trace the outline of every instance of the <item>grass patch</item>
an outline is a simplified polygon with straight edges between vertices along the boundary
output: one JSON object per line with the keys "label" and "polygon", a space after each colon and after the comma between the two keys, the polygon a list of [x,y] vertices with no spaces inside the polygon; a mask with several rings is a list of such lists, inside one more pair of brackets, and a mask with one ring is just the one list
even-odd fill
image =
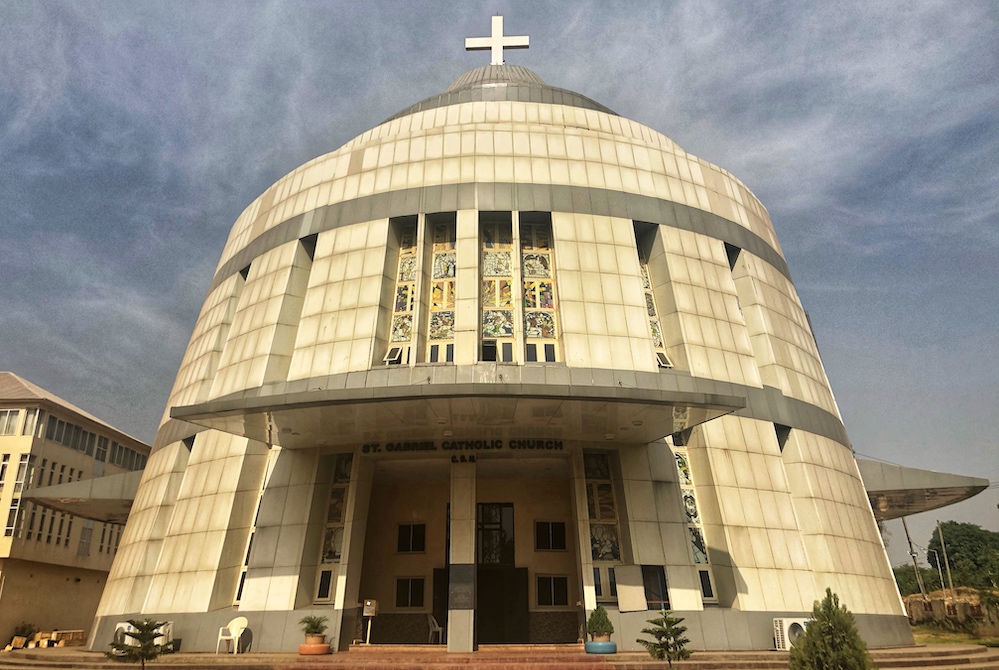
{"label": "grass patch", "polygon": [[999,637],[978,637],[968,633],[948,630],[928,625],[912,625],[912,631],[916,644],[974,644],[992,647],[999,647]]}

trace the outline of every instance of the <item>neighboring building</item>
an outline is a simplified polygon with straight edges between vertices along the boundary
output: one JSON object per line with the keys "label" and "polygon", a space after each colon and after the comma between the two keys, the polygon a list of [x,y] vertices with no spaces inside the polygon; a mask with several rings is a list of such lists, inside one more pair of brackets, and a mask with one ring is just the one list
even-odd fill
{"label": "neighboring building", "polygon": [[25,621],[45,630],[90,629],[121,535],[123,525],[89,520],[41,506],[25,499],[31,490],[141,469],[149,455],[149,447],[62,399],[10,372],[0,372],[0,518],[5,520],[0,545],[0,644],[8,643],[17,625]]}
{"label": "neighboring building", "polygon": [[695,649],[773,649],[774,617],[805,617],[828,586],[840,595],[871,646],[911,644],[912,638],[868,498],[814,340],[765,207],[724,169],[689,155],[664,135],[494,56],[494,65],[472,69],[446,89],[288,174],[250,204],[234,225],[180,368],[100,606],[93,646],[109,641],[118,622],[139,615],[171,620],[186,649],[210,651],[227,620],[244,614],[257,651],[292,650],[302,639],[297,621],[308,612],[329,615],[333,640],[341,649],[360,633],[360,599],[379,601],[372,642],[426,642],[430,614],[445,626],[448,649],[462,651],[484,642],[575,642],[583,616],[602,602],[610,611],[619,645],[629,650],[652,611],[667,606],[684,617]]}

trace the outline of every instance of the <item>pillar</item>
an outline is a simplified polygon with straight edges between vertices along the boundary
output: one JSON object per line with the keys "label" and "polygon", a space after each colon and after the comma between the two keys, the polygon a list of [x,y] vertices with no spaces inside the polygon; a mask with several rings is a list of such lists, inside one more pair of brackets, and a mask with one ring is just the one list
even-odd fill
{"label": "pillar", "polygon": [[450,484],[450,529],[447,643],[449,652],[469,652],[475,650],[474,623],[476,600],[476,467],[474,463],[455,463],[451,465]]}

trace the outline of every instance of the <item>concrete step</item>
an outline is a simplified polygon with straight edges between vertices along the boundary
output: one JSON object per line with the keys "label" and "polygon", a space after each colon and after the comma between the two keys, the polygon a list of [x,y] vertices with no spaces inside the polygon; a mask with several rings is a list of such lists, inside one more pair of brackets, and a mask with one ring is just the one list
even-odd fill
{"label": "concrete step", "polygon": [[[667,663],[654,661],[642,652],[624,652],[614,655],[586,655],[581,645],[489,646],[469,654],[448,654],[443,646],[420,645],[411,647],[397,646],[353,647],[350,651],[323,656],[304,657],[293,653],[250,653],[244,654],[180,653],[160,656],[152,665],[175,670],[203,670],[216,667],[233,670],[449,670],[659,670],[667,667]],[[877,666],[886,670],[999,670],[999,650],[971,645],[935,645],[907,648],[873,650],[872,655]],[[122,664],[109,660],[100,653],[77,648],[24,650],[0,654],[0,670],[122,670]],[[766,651],[729,652],[725,651],[694,652],[691,659],[674,664],[678,670],[785,670],[788,662],[788,652]]]}

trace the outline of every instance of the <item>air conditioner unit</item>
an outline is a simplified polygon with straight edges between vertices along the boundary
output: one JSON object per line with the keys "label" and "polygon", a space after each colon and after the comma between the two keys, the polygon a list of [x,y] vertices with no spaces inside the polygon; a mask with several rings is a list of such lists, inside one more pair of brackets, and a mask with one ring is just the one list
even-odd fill
{"label": "air conditioner unit", "polygon": [[135,632],[135,628],[128,622],[120,622],[116,624],[113,640],[116,644],[132,646],[138,646],[138,642],[133,638],[125,634]]}
{"label": "air conditioner unit", "polygon": [[777,650],[789,650],[794,642],[804,633],[809,621],[807,618],[774,618],[774,636],[775,646]]}
{"label": "air conditioner unit", "polygon": [[166,621],[157,630],[158,634],[154,641],[154,645],[165,645],[170,644],[174,641],[173,630],[173,621]]}
{"label": "air conditioner unit", "polygon": [[[114,636],[114,643],[132,646],[138,646],[138,640],[125,634],[137,632],[135,628],[128,622],[120,622],[116,624]],[[173,642],[173,622],[164,622],[164,624],[157,629],[158,635],[154,640],[154,644],[159,645],[165,645]]]}

